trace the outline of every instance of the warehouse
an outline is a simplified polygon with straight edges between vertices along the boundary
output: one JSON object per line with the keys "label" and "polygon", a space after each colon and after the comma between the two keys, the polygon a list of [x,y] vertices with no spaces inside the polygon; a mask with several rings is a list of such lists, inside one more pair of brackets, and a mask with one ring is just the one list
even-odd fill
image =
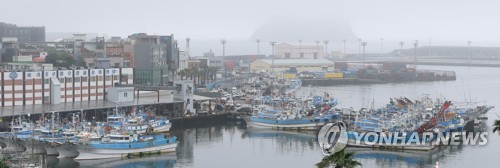
{"label": "warehouse", "polygon": [[[260,59],[251,63],[250,66],[251,71],[256,72],[270,72],[274,69],[274,72],[294,71],[298,72],[311,71],[328,71],[334,69],[334,62],[324,59],[276,59],[273,61],[270,59]],[[273,64],[273,69],[271,67]]]}

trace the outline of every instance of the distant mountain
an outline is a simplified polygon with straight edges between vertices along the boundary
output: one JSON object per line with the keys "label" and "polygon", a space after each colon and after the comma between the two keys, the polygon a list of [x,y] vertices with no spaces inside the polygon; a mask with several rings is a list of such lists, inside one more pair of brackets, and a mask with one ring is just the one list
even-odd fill
{"label": "distant mountain", "polygon": [[304,42],[308,43],[312,43],[318,40],[323,41],[321,40],[339,41],[344,39],[351,40],[356,40],[357,38],[350,25],[348,21],[342,19],[326,18],[286,18],[282,19],[274,19],[269,21],[256,30],[251,37],[251,40],[262,39],[267,41],[288,42],[296,42],[300,39]]}

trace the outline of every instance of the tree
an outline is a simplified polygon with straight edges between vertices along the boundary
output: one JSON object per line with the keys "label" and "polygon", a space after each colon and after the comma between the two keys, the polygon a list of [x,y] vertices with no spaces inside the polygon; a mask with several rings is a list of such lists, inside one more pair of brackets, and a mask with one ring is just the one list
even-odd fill
{"label": "tree", "polygon": [[362,164],[354,159],[354,153],[352,152],[345,152],[345,149],[342,150],[334,154],[327,156],[326,156],[318,163],[315,165],[319,168],[326,168],[328,167],[333,166],[336,168],[353,168],[357,166],[361,166]]}
{"label": "tree", "polygon": [[208,67],[207,70],[208,68],[209,79],[212,83],[215,79],[217,71],[218,73],[219,68],[217,67]]}
{"label": "tree", "polygon": [[496,132],[500,133],[500,120],[495,120],[494,123],[493,127],[494,126],[493,132],[495,133]]}
{"label": "tree", "polygon": [[180,76],[181,80],[184,80],[185,75],[187,78],[188,73],[188,69],[184,69],[180,71],[176,74]]}
{"label": "tree", "polygon": [[59,51],[52,48],[48,48],[47,51],[47,55],[45,59],[45,62],[48,63],[52,63],[54,67],[64,67],[68,68],[75,64],[75,59],[66,52],[62,51]]}

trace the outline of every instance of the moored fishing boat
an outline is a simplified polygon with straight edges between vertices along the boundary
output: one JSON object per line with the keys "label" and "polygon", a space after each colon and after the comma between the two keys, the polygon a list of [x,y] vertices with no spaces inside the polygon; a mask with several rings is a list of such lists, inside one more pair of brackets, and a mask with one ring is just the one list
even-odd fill
{"label": "moored fishing boat", "polygon": [[146,136],[138,136],[137,134],[131,135],[111,134],[106,137],[102,138],[101,141],[92,141],[76,145],[76,148],[80,155],[74,159],[79,160],[101,159],[110,158],[125,157],[133,155],[139,155],[151,153],[174,152],[177,146],[177,137],[168,137],[162,134],[158,135]]}

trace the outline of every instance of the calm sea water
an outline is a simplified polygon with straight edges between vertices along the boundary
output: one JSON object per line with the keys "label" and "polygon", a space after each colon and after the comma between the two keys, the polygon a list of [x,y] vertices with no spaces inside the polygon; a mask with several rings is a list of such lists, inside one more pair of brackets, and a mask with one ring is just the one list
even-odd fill
{"label": "calm sea water", "polygon": [[[200,128],[193,128],[173,131],[175,135],[179,137],[179,144],[175,154],[152,156],[134,159],[76,162],[70,159],[62,159],[50,158],[50,165],[56,167],[177,167],[215,168],[219,167],[230,168],[234,167],[243,168],[276,167],[299,168],[312,167],[323,158],[313,132],[295,132],[246,130],[243,123],[231,122],[223,125]],[[323,87],[314,89],[319,94],[326,91],[341,100],[340,106],[357,108],[364,107],[369,107],[374,100],[375,107],[379,107],[389,102],[389,98],[403,96],[414,99],[426,94],[433,98],[437,96],[458,101],[473,101],[483,104],[495,105],[500,103],[500,68],[420,66],[417,68],[426,69],[453,70],[457,73],[457,81],[424,82],[347,86]],[[443,167],[499,167],[496,160],[500,158],[500,134],[491,134],[491,126],[499,110],[493,109],[488,114],[487,132],[490,132],[488,145],[482,146],[471,146],[449,147],[430,152],[407,152],[385,151],[366,149],[348,149],[356,152],[356,159],[362,163],[364,168],[387,167]],[[303,88],[308,91],[313,88]]]}

